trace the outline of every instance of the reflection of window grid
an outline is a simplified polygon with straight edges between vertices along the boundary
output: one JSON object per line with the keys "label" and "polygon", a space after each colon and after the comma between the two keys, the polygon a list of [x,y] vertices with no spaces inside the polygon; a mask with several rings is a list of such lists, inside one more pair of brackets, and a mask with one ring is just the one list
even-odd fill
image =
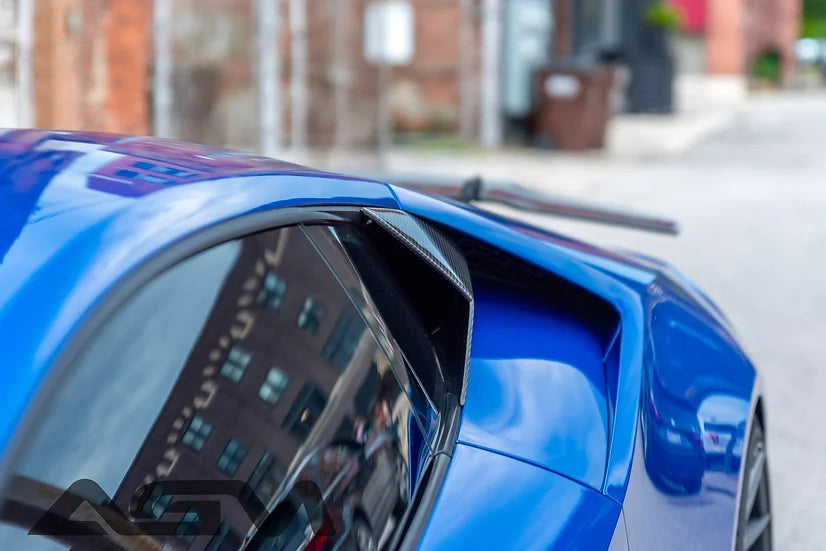
{"label": "reflection of window grid", "polygon": [[181,442],[188,447],[196,451],[200,451],[203,447],[212,430],[212,425],[204,420],[201,416],[195,415],[186,431],[182,437]]}
{"label": "reflection of window grid", "polygon": [[145,502],[141,510],[143,515],[157,519],[161,517],[172,500],[172,494],[164,494],[162,486],[156,485],[153,489],[150,495]]}
{"label": "reflection of window grid", "polygon": [[258,396],[267,403],[273,406],[277,403],[288,383],[289,379],[287,375],[278,368],[272,367],[269,371],[265,380],[259,388]]}
{"label": "reflection of window grid", "polygon": [[233,438],[227,444],[217,462],[217,465],[220,470],[229,476],[233,476],[243,462],[248,452],[247,448],[239,441]]}
{"label": "reflection of window grid", "polygon": [[168,181],[166,179],[156,176],[148,174],[138,174],[135,178],[138,180],[144,181],[155,184],[164,184]]}
{"label": "reflection of window grid", "polygon": [[149,170],[160,173],[174,176],[187,177],[192,176],[193,173],[169,166],[159,165],[152,163],[141,161],[134,163],[130,166],[143,170]]}
{"label": "reflection of window grid", "polygon": [[276,310],[281,307],[286,290],[286,281],[275,273],[269,270],[264,277],[263,284],[256,298],[256,303],[269,309]]}
{"label": "reflection of window grid", "polygon": [[264,503],[268,502],[274,495],[283,478],[284,474],[276,463],[274,455],[267,450],[262,456],[249,479],[248,484]]}
{"label": "reflection of window grid", "polygon": [[297,320],[298,327],[311,334],[315,334],[317,332],[324,314],[324,306],[318,301],[312,297],[307,297]]}
{"label": "reflection of window grid", "polygon": [[317,388],[306,383],[291,406],[288,414],[285,418],[282,426],[293,434],[299,438],[306,438],[310,433],[314,424],[320,417],[326,405],[327,400],[325,395]]}
{"label": "reflection of window grid", "polygon": [[365,324],[359,313],[353,308],[347,308],[339,317],[333,330],[323,348],[322,354],[330,363],[341,371],[345,370],[352,359],[362,335],[366,328]]}
{"label": "reflection of window grid", "polygon": [[234,346],[229,352],[226,359],[220,369],[220,374],[226,378],[234,382],[239,382],[243,376],[251,360],[251,353],[238,346]]}
{"label": "reflection of window grid", "polygon": [[175,532],[176,536],[187,546],[191,545],[193,542],[200,526],[200,520],[199,516],[194,508],[190,508],[185,514],[182,520],[178,525]]}
{"label": "reflection of window grid", "polygon": [[230,550],[234,551],[240,547],[242,542],[238,535],[236,534],[226,522],[222,522],[217,533],[212,538],[203,551],[226,551]]}

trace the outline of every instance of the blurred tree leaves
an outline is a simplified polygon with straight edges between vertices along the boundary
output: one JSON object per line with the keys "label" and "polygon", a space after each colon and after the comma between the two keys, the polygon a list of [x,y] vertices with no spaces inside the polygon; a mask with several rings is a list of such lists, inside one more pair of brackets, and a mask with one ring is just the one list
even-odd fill
{"label": "blurred tree leaves", "polygon": [[803,22],[801,32],[801,36],[809,38],[826,38],[826,0],[804,0],[803,7]]}

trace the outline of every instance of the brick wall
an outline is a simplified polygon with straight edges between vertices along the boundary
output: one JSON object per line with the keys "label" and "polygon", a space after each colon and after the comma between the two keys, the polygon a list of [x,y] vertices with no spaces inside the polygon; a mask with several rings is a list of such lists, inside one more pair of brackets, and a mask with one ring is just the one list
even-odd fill
{"label": "brick wall", "polygon": [[[33,86],[37,127],[79,128],[134,133],[150,133],[152,52],[151,29],[152,0],[36,0]],[[255,0],[174,0],[173,5],[173,46],[175,134],[178,138],[251,149],[257,146],[259,108],[255,77],[256,35]],[[375,138],[378,71],[363,59],[363,15],[368,0],[342,0],[343,13],[336,13],[333,1],[308,0],[309,140],[314,147],[334,144],[337,132],[346,129],[351,145],[369,145]],[[462,0],[410,0],[415,12],[416,54],[410,66],[390,68],[389,102],[396,132],[458,131],[462,98],[460,77],[462,29],[470,35],[470,64],[474,96],[479,94],[478,77],[481,46],[479,29],[481,0],[469,0],[470,12],[462,13]],[[783,51],[784,78],[789,78],[794,68],[793,48],[797,32],[801,0],[708,0],[705,33],[707,68],[713,74],[742,74],[755,55],[769,47]],[[280,0],[282,31],[278,38],[282,59],[281,86],[285,141],[289,134],[291,56],[288,11],[289,0]],[[557,0],[557,23],[568,22],[573,0]],[[555,49],[560,54],[571,41],[570,29],[557,29]],[[345,80],[345,109],[336,109],[337,78]],[[344,21],[343,46],[335,41],[336,26]],[[337,60],[346,60],[343,74],[335,72]]]}
{"label": "brick wall", "polygon": [[18,120],[16,111],[17,91],[16,80],[17,69],[16,58],[17,48],[16,25],[16,3],[12,0],[0,0],[0,127],[11,127],[17,124]]}
{"label": "brick wall", "polygon": [[149,129],[148,80],[151,46],[150,24],[151,0],[40,0],[34,4],[33,87],[35,111],[35,124],[39,127],[95,130],[134,133],[147,133]]}
{"label": "brick wall", "polygon": [[795,65],[795,46],[799,33],[799,27],[801,15],[801,2],[797,0],[751,0],[747,5],[747,19],[748,27],[746,35],[745,48],[747,64],[766,50],[778,50],[781,55],[781,68],[784,82],[788,84],[793,76]]}
{"label": "brick wall", "polygon": [[708,71],[713,74],[742,74],[745,67],[745,55],[744,42],[746,19],[745,0],[709,0],[706,34],[706,51]]}
{"label": "brick wall", "polygon": [[398,129],[415,131],[438,130],[456,131],[458,127],[460,96],[460,27],[465,23],[459,1],[447,2],[443,0],[414,0],[416,23],[416,51],[412,64],[394,70],[391,106]]}
{"label": "brick wall", "polygon": [[258,136],[258,106],[254,68],[256,53],[256,20],[251,0],[175,0],[171,7],[171,39],[173,136],[182,140],[248,150],[256,148]]}
{"label": "brick wall", "polygon": [[[35,9],[34,86],[36,123],[37,127],[74,128],[132,133],[151,133],[151,73],[152,67],[151,0],[37,0]],[[179,0],[173,3],[174,132],[181,139],[254,149],[257,142],[257,95],[254,76],[255,44],[254,3],[250,0]],[[411,0],[415,11],[416,55],[410,66],[390,68],[388,97],[396,131],[458,130],[460,102],[460,26],[467,23],[471,37],[478,45],[478,18],[469,25],[463,16],[459,0]],[[333,145],[338,126],[345,125],[352,145],[368,145],[375,139],[378,69],[364,60],[362,21],[367,0],[345,0],[346,112],[335,110],[337,44],[334,39],[337,18],[330,2],[308,0],[309,136],[311,146]],[[280,42],[282,73],[281,84],[285,133],[289,134],[290,90],[290,67],[289,0],[280,0],[282,23]],[[231,17],[232,24],[215,26]],[[224,31],[232,35],[224,44]]]}
{"label": "brick wall", "polygon": [[[411,0],[415,16],[415,56],[410,65],[390,68],[388,99],[396,132],[438,130],[458,131],[460,102],[460,26],[465,24],[459,0]],[[352,144],[359,145],[372,143],[376,126],[378,69],[365,60],[362,23],[367,0],[348,0],[345,18],[346,71],[348,108],[346,113],[336,113],[334,100],[336,51],[334,14],[325,3],[309,0],[308,5],[308,20],[310,79],[310,142],[321,145],[329,145],[333,142],[339,117],[346,117]],[[289,39],[283,51],[285,60],[289,60]],[[288,61],[283,65],[288,80],[289,68]],[[287,94],[286,108],[288,112],[290,99]]]}
{"label": "brick wall", "polygon": [[103,31],[106,37],[105,44],[105,59],[99,62],[106,66],[107,76],[105,83],[105,115],[102,127],[106,130],[139,134],[146,134],[149,130],[149,96],[151,61],[151,0],[109,0],[103,21]]}
{"label": "brick wall", "polygon": [[746,72],[752,61],[762,52],[769,49],[781,52],[783,80],[786,84],[792,78],[795,66],[794,46],[799,33],[801,6],[801,0],[709,0],[706,39],[706,50],[709,72],[716,74],[741,74]]}

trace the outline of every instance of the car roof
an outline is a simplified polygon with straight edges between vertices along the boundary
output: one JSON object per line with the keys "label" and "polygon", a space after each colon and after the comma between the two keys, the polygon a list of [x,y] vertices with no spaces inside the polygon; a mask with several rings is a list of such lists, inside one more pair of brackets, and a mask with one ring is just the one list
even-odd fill
{"label": "car roof", "polygon": [[[33,382],[39,379],[87,313],[128,274],[176,242],[216,224],[263,210],[294,206],[355,204],[399,208],[393,192],[386,184],[318,171],[259,156],[161,139],[98,133],[31,130],[0,131],[0,331],[3,335],[7,365],[19,366],[3,376],[8,399],[0,402],[0,420],[17,419],[30,396]],[[12,427],[0,422],[0,450]]]}
{"label": "car roof", "polygon": [[[371,198],[391,202],[393,195],[384,184],[314,170],[298,165],[255,155],[156,138],[87,132],[31,130],[0,130],[0,281],[7,290],[11,290],[11,272],[16,271],[16,279],[28,277],[65,245],[104,221],[127,216],[140,209],[142,220],[157,218],[159,223],[170,224],[179,218],[191,216],[186,209],[173,210],[164,202],[146,200],[153,195],[187,186],[191,202],[227,201],[226,195],[233,189],[230,179],[271,176],[267,179],[259,178],[256,185],[265,188],[255,199],[248,193],[234,194],[228,208],[213,209],[214,220],[202,215],[202,224],[207,225],[231,214],[288,198],[300,204],[303,188],[306,202],[348,203],[362,194],[369,204]],[[25,255],[25,271],[15,259]],[[316,184],[324,180],[326,191]],[[157,202],[155,210],[148,205]],[[164,240],[160,233],[155,239]]]}

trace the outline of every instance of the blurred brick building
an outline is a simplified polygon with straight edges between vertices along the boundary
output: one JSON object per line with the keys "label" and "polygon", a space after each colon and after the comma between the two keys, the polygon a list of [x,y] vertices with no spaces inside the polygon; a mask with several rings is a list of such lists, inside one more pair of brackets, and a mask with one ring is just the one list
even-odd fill
{"label": "blurred brick building", "polygon": [[750,65],[761,54],[770,50],[780,53],[782,81],[788,84],[791,80],[795,66],[794,46],[799,34],[802,4],[801,0],[672,0],[674,4],[680,7],[684,15],[685,26],[684,33],[698,41],[701,53],[699,68],[712,75],[741,75],[747,73]]}
{"label": "blurred brick building", "polygon": [[16,94],[15,86],[17,67],[15,56],[15,5],[9,0],[0,0],[0,127],[15,125],[15,114]]}
{"label": "blurred brick building", "polygon": [[[280,103],[282,143],[289,145],[293,66],[291,11],[297,4],[306,6],[307,90],[307,136],[310,147],[371,145],[376,138],[378,70],[363,58],[363,18],[368,0],[245,0],[0,0],[0,26],[8,27],[14,7],[32,3],[32,124],[41,127],[78,128],[135,133],[153,133],[153,76],[155,69],[153,8],[161,1],[171,6],[171,136],[181,139],[250,150],[259,149],[261,110],[258,82],[258,9],[266,4],[280,13],[280,31],[271,40],[280,60]],[[558,59],[592,63],[606,49],[623,50],[637,31],[629,18],[638,18],[654,0],[408,0],[415,15],[415,56],[410,64],[391,68],[387,92],[395,131],[414,133],[461,133],[465,138],[476,139],[486,119],[517,120],[531,108],[530,79],[536,66]],[[678,41],[679,64],[688,74],[743,76],[755,55],[770,48],[780,52],[785,80],[792,75],[801,0],[667,0],[680,6],[687,15],[688,29]],[[498,59],[485,66],[486,46],[493,35]],[[4,94],[2,39],[7,33],[0,32],[0,94]],[[6,68],[13,73],[13,55]],[[492,79],[497,86],[485,88]]]}
{"label": "blurred brick building", "polygon": [[146,133],[150,131],[147,82],[151,59],[151,0],[35,0],[34,5],[33,62],[34,124],[40,127],[63,128],[79,128],[130,133]]}
{"label": "blurred brick building", "polygon": [[[152,101],[153,51],[152,0],[33,0],[33,124],[39,127],[88,129],[143,134],[152,133]],[[173,130],[176,138],[255,150],[258,123],[255,74],[256,42],[255,2],[251,0],[172,0]],[[369,143],[375,133],[377,70],[363,58],[362,18],[367,0],[343,0],[338,10],[331,7],[335,2],[306,1],[307,13],[310,144],[323,146],[332,144],[341,121],[333,108],[336,78],[347,81],[347,138],[354,145]],[[451,129],[458,124],[459,84],[459,45],[456,32],[463,19],[460,1],[415,0],[417,54],[412,64],[394,71],[390,103],[400,130]],[[281,59],[281,89],[290,90],[290,63],[289,0],[280,1],[281,31],[277,40]],[[289,94],[283,94],[282,111],[288,113],[291,107]],[[11,24],[14,0],[2,0],[9,4],[6,28]],[[344,26],[344,40],[336,41],[336,25]],[[289,131],[289,117],[285,117],[285,132]],[[344,54],[337,53],[343,44]]]}

